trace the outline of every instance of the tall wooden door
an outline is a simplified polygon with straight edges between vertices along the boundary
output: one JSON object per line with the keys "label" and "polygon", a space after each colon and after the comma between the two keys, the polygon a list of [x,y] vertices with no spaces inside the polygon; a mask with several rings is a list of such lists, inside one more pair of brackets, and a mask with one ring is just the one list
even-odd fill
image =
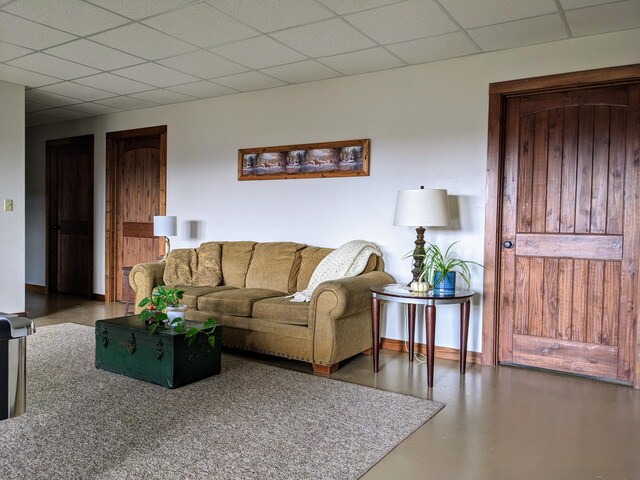
{"label": "tall wooden door", "polygon": [[93,292],[93,135],[46,141],[47,223],[47,291],[92,296]]}
{"label": "tall wooden door", "polygon": [[639,256],[640,160],[640,85],[632,84],[516,96],[507,99],[506,104],[502,214],[502,239],[499,302],[499,361],[632,382],[635,364],[635,303],[638,290],[637,269]]}
{"label": "tall wooden door", "polygon": [[165,215],[166,207],[166,127],[151,127],[147,128],[107,134],[108,194],[107,203],[107,299],[120,301],[124,300],[124,291],[121,271],[123,267],[145,262],[153,262],[163,253],[164,243],[153,235],[153,215]]}

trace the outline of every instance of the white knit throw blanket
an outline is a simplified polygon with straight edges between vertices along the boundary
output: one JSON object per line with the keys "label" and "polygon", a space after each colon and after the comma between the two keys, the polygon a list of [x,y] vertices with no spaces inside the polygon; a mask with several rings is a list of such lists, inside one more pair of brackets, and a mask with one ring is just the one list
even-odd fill
{"label": "white knit throw blanket", "polygon": [[360,274],[364,270],[371,255],[383,256],[381,251],[375,244],[361,240],[353,240],[339,247],[330,253],[319,263],[311,277],[308,287],[304,291],[297,292],[293,295],[292,302],[309,302],[313,292],[320,283],[331,280],[356,276]]}

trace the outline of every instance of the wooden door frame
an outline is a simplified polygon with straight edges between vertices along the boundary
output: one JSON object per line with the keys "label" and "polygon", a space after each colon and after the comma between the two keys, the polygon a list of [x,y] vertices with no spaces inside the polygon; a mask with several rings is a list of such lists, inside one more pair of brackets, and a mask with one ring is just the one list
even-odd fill
{"label": "wooden door frame", "polygon": [[135,137],[160,136],[160,210],[159,215],[166,215],[166,161],[167,125],[121,131],[111,132],[106,133],[106,174],[105,197],[105,302],[115,302],[117,293],[117,284],[122,278],[121,272],[116,271],[117,261],[117,213],[116,209],[117,201],[117,189],[120,179],[117,167],[118,145],[121,140]]}
{"label": "wooden door frame", "polygon": [[[52,208],[50,195],[53,189],[51,174],[49,174],[51,166],[50,148],[76,144],[90,144],[90,160],[89,164],[90,172],[90,178],[94,180],[94,134],[89,134],[80,136],[49,140],[45,142],[45,294],[50,293],[50,286],[54,283],[51,278],[51,258],[52,254],[50,246],[50,231]],[[94,181],[92,181],[90,187],[90,193],[91,207],[88,211],[88,230],[89,242],[92,248],[91,261],[89,268],[89,276],[91,284],[86,295],[90,297],[94,296],[93,287],[93,257],[94,239],[93,230],[94,208]]]}
{"label": "wooden door frame", "polygon": [[[488,143],[487,158],[487,174],[485,220],[485,233],[483,295],[482,360],[482,365],[496,365],[498,360],[498,345],[499,297],[501,235],[504,153],[504,142],[505,138],[504,125],[506,100],[510,96],[531,93],[539,93],[565,89],[611,85],[640,82],[640,64],[598,69],[494,83],[489,85]],[[635,374],[640,371],[640,323],[636,317],[635,346],[635,354],[634,387],[640,389],[640,375]],[[636,293],[636,310],[640,305],[640,287]]]}

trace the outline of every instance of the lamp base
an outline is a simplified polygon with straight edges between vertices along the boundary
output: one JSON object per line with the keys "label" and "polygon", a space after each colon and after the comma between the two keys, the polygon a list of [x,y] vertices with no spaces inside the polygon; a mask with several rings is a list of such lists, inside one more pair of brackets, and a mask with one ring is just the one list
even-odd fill
{"label": "lamp base", "polygon": [[416,228],[416,237],[415,246],[413,254],[413,260],[414,258],[412,273],[413,277],[411,282],[418,282],[420,275],[420,266],[422,262],[422,256],[426,250],[424,248],[426,244],[424,238],[425,228],[421,226]]}

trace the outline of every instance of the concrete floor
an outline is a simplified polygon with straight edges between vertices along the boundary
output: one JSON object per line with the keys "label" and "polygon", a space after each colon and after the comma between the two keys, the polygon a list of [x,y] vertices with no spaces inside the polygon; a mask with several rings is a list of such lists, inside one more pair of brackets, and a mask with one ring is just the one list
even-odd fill
{"label": "concrete floor", "polygon": [[[628,387],[582,378],[514,367],[484,367],[469,364],[465,377],[458,375],[458,362],[436,359],[434,388],[427,392],[425,364],[408,363],[406,354],[384,350],[381,355],[379,374],[372,373],[371,357],[358,356],[347,363],[330,378],[445,402],[446,407],[398,446],[363,476],[364,480],[387,479],[526,480],[530,479],[579,480],[585,479],[640,480],[640,392]],[[27,294],[27,308],[37,327],[66,322],[92,325],[98,319],[122,315],[123,305],[98,302],[70,296]],[[308,364],[270,357],[249,355],[258,361],[312,373]]]}

